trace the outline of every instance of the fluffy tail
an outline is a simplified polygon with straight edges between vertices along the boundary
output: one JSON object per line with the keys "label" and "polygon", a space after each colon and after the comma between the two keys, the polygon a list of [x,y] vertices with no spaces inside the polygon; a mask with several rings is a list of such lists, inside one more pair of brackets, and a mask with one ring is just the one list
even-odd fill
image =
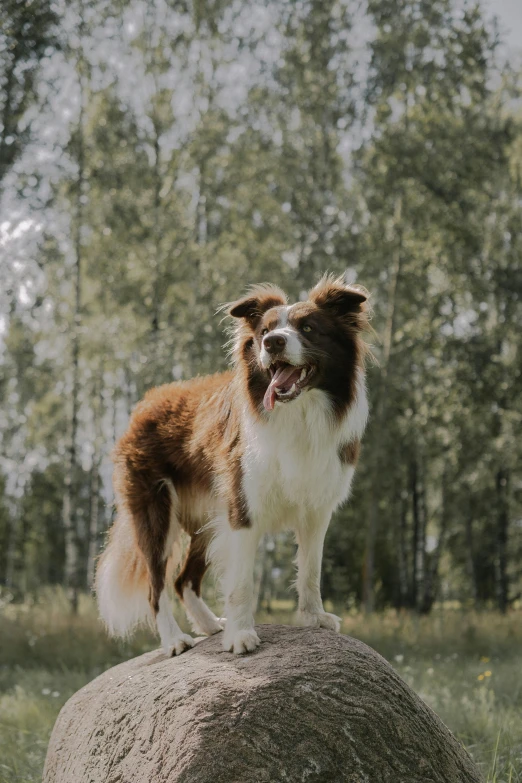
{"label": "fluffy tail", "polygon": [[[150,587],[149,574],[145,559],[137,545],[131,520],[123,509],[118,515],[111,530],[108,543],[98,562],[95,581],[95,588],[100,615],[105,624],[110,635],[122,637],[128,636],[141,624],[154,624],[154,617],[149,601]],[[166,585],[172,584],[174,571],[181,559],[181,552],[178,540],[174,542],[167,562],[166,577]]]}
{"label": "fluffy tail", "polygon": [[100,615],[105,624],[110,635],[124,637],[130,635],[139,624],[152,622],[153,617],[148,598],[149,592],[149,584],[148,573],[145,561],[136,543],[130,519],[124,514],[120,513],[114,523],[107,546],[99,559],[96,574],[95,587]]}

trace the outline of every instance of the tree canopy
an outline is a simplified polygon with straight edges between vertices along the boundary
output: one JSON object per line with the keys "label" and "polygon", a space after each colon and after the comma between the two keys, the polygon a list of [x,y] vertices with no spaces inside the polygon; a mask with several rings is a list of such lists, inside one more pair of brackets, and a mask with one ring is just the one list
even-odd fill
{"label": "tree canopy", "polygon": [[[46,584],[66,583],[73,602],[92,579],[93,565],[111,517],[110,453],[135,403],[150,386],[225,368],[224,328],[216,309],[254,282],[273,281],[297,299],[326,271],[341,273],[371,290],[374,332],[369,337],[376,360],[368,375],[372,412],[351,501],[335,515],[326,543],[323,593],[344,606],[405,607],[428,613],[437,599],[496,605],[502,612],[519,599],[522,581],[522,370],[520,339],[522,328],[522,146],[518,78],[502,60],[502,41],[480,5],[452,0],[369,0],[364,8],[355,0],[173,2],[169,0],[31,0],[3,3],[0,13],[0,401],[0,585],[13,598]],[[280,535],[265,541],[259,576],[261,600],[288,595],[293,541]]]}

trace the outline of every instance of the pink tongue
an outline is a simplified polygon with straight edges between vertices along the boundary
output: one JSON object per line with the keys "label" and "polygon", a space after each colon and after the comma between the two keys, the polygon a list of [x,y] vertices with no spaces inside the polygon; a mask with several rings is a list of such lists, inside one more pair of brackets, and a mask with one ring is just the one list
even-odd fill
{"label": "pink tongue", "polygon": [[279,388],[283,388],[287,387],[287,391],[291,387],[293,383],[298,381],[299,379],[302,367],[297,368],[290,365],[283,368],[277,369],[264,395],[263,403],[266,410],[270,411],[274,408],[276,397],[276,390]]}

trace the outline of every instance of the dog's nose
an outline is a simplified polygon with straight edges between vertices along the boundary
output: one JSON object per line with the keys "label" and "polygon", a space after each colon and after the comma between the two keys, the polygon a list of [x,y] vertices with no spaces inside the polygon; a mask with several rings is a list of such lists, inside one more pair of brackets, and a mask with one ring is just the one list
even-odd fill
{"label": "dog's nose", "polygon": [[283,351],[286,345],[287,339],[282,335],[278,334],[274,334],[265,336],[263,340],[263,345],[267,352],[271,354],[275,354],[279,353]]}

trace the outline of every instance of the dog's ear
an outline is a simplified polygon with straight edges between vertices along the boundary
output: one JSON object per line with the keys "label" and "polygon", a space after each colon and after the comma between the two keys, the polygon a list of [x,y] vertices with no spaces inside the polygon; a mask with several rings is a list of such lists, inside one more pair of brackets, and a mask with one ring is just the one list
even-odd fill
{"label": "dog's ear", "polygon": [[266,284],[262,284],[251,288],[245,297],[229,305],[227,311],[230,316],[240,319],[245,319],[253,329],[265,312],[273,307],[284,305],[288,302],[283,291],[275,286]]}
{"label": "dog's ear", "polygon": [[368,293],[362,287],[346,285],[342,279],[336,279],[330,276],[325,276],[320,281],[309,293],[309,298],[319,307],[327,309],[336,315],[343,316],[364,312],[365,308],[364,304],[368,298]]}

